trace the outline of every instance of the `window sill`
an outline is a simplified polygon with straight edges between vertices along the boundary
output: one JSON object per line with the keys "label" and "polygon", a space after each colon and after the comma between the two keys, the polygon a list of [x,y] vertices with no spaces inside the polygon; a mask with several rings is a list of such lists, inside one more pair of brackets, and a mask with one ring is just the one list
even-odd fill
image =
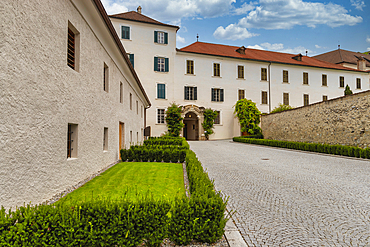
{"label": "window sill", "polygon": [[304,84],[304,83],[301,85],[305,86],[309,86],[309,84]]}
{"label": "window sill", "polygon": [[164,123],[156,123],[156,125],[167,125]]}
{"label": "window sill", "polygon": [[269,82],[266,80],[260,80],[260,82]]}
{"label": "window sill", "polygon": [[184,101],[196,101],[198,100],[192,99],[184,99]]}
{"label": "window sill", "polygon": [[247,80],[244,78],[236,78],[236,80]]}
{"label": "window sill", "polygon": [[169,99],[163,98],[155,98],[155,100],[163,100],[164,101]]}
{"label": "window sill", "polygon": [[74,157],[70,158],[67,158],[67,161],[77,160],[79,158],[75,158]]}
{"label": "window sill", "polygon": [[122,40],[125,41],[131,41],[133,40],[129,39],[120,38],[121,42]]}
{"label": "window sill", "polygon": [[108,150],[103,150],[103,153],[108,153]]}
{"label": "window sill", "polygon": [[167,46],[169,44],[155,42],[153,43],[157,45],[162,45]]}
{"label": "window sill", "polygon": [[154,71],[155,73],[168,74],[170,72],[160,71]]}
{"label": "window sill", "polygon": [[268,105],[268,103],[262,103],[259,105]]}
{"label": "window sill", "polygon": [[197,76],[195,74],[185,73],[186,76]]}
{"label": "window sill", "polygon": [[213,103],[223,103],[225,101],[210,101]]}
{"label": "window sill", "polygon": [[323,85],[320,87],[329,87],[327,85]]}
{"label": "window sill", "polygon": [[282,84],[291,84],[288,82],[282,82]]}
{"label": "window sill", "polygon": [[220,76],[210,76],[213,78],[223,78]]}

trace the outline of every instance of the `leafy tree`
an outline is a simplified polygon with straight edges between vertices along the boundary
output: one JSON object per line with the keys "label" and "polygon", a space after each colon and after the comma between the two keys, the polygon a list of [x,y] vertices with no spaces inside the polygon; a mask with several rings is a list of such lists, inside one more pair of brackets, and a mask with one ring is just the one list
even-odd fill
{"label": "leafy tree", "polygon": [[246,132],[252,135],[256,135],[260,133],[261,133],[261,129],[258,125],[260,122],[260,117],[261,113],[256,106],[256,105],[253,101],[246,99],[241,99],[236,102],[234,114],[236,113],[236,115],[238,119],[241,126],[241,130],[242,132]]}
{"label": "leafy tree", "polygon": [[209,135],[213,134],[215,132],[213,131],[214,125],[214,120],[217,118],[218,112],[213,110],[209,108],[208,108],[203,111],[204,120],[202,126],[205,132],[205,136],[207,140],[209,139]]}
{"label": "leafy tree", "polygon": [[167,124],[168,132],[169,135],[174,137],[178,137],[180,133],[180,131],[184,126],[183,119],[181,116],[181,111],[182,111],[181,107],[177,105],[174,103],[173,103],[167,108],[166,113],[166,117],[165,119]]}
{"label": "leafy tree", "polygon": [[352,95],[353,93],[348,84],[347,84],[345,88],[344,94],[345,96],[348,95]]}
{"label": "leafy tree", "polygon": [[292,106],[288,105],[286,105],[279,103],[279,106],[275,107],[271,112],[271,113],[275,113],[284,111],[292,109],[294,109]]}

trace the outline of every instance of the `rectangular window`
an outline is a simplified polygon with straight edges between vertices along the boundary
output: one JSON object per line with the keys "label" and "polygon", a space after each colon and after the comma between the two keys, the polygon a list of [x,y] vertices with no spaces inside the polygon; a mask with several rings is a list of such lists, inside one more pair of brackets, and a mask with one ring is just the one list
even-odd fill
{"label": "rectangular window", "polygon": [[143,118],[143,106],[141,106],[141,118]]}
{"label": "rectangular window", "polygon": [[327,86],[327,76],[328,75],[324,74],[322,76],[322,86]]}
{"label": "rectangular window", "polygon": [[168,33],[166,32],[158,31],[154,31],[154,41],[155,43],[164,44],[168,44]]}
{"label": "rectangular window", "polygon": [[216,102],[223,102],[224,100],[224,89],[222,89],[212,88],[211,91],[211,101]]}
{"label": "rectangular window", "polygon": [[216,111],[217,113],[217,115],[214,121],[214,124],[220,124],[221,123],[220,118],[221,120],[220,115],[220,111]]}
{"label": "rectangular window", "polygon": [[164,99],[166,98],[166,94],[165,91],[166,85],[164,84],[159,84],[158,82],[157,87],[157,98],[160,99]]}
{"label": "rectangular window", "polygon": [[327,95],[323,95],[323,101],[327,101],[328,100],[328,96]]}
{"label": "rectangular window", "polygon": [[132,94],[130,92],[130,110],[132,110]]}
{"label": "rectangular window", "polygon": [[285,83],[289,83],[288,75],[288,71],[284,70],[283,71],[283,82]]}
{"label": "rectangular window", "polygon": [[308,94],[304,94],[303,97],[304,102],[304,106],[310,105],[309,104],[309,95]]}
{"label": "rectangular window", "polygon": [[139,133],[137,131],[137,144],[139,141]]}
{"label": "rectangular window", "polygon": [[194,61],[192,60],[187,60],[187,74],[194,74]]}
{"label": "rectangular window", "polygon": [[261,68],[261,80],[266,81],[267,81],[267,68]]}
{"label": "rectangular window", "polygon": [[130,146],[132,142],[133,141],[132,136],[132,131],[130,131]]}
{"label": "rectangular window", "polygon": [[76,71],[79,71],[79,47],[80,37],[79,33],[75,27],[69,22],[68,23],[68,32],[67,37],[68,35],[67,42],[67,64],[68,66]]}
{"label": "rectangular window", "polygon": [[108,150],[108,128],[105,127],[104,129],[103,144],[103,150],[106,151]]}
{"label": "rectangular window", "polygon": [[130,61],[133,67],[134,67],[134,54],[128,54],[129,58]]}
{"label": "rectangular window", "polygon": [[120,103],[123,103],[123,84],[124,83],[120,82]]}
{"label": "rectangular window", "polygon": [[138,101],[136,101],[136,104],[137,116],[139,112]]}
{"label": "rectangular window", "polygon": [[289,93],[283,93],[283,104],[285,105],[289,105]]}
{"label": "rectangular window", "polygon": [[108,66],[104,63],[103,78],[103,87],[104,91],[108,92],[109,80],[109,70]]}
{"label": "rectangular window", "polygon": [[262,91],[262,96],[261,94],[262,100],[262,104],[268,104],[267,95],[267,91]]}
{"label": "rectangular window", "polygon": [[238,65],[238,78],[243,79],[244,79],[244,66]]}
{"label": "rectangular window", "polygon": [[130,27],[126,26],[121,26],[121,38],[124,39],[130,39]]}
{"label": "rectangular window", "polygon": [[78,144],[77,146],[78,136],[78,125],[76,124],[70,124],[69,122],[68,126],[67,137],[67,158],[77,158],[77,150]]}
{"label": "rectangular window", "polygon": [[160,124],[164,124],[165,122],[165,109],[157,109],[157,123]]}
{"label": "rectangular window", "polygon": [[245,90],[243,90],[239,89],[238,92],[238,100],[244,99],[245,97]]}
{"label": "rectangular window", "polygon": [[193,87],[185,86],[184,89],[184,99],[187,100],[197,100],[197,87]]}
{"label": "rectangular window", "polygon": [[308,85],[308,74],[309,73],[305,72],[303,74],[303,83],[304,85]]}
{"label": "rectangular window", "polygon": [[221,77],[220,76],[220,64],[218,63],[214,63],[213,66],[214,71],[213,76]]}
{"label": "rectangular window", "polygon": [[161,72],[168,72],[169,70],[169,59],[167,58],[158,57],[154,57],[154,71]]}
{"label": "rectangular window", "polygon": [[341,76],[339,78],[339,87],[344,88],[344,78],[345,77]]}
{"label": "rectangular window", "polygon": [[356,89],[361,89],[361,79],[360,78],[356,78]]}

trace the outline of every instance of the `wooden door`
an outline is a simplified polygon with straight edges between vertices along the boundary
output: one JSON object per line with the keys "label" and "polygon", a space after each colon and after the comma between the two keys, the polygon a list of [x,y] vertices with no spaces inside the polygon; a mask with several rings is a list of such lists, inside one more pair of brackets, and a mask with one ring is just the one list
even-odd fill
{"label": "wooden door", "polygon": [[120,122],[119,125],[119,150],[124,149],[125,147],[124,129],[124,123]]}

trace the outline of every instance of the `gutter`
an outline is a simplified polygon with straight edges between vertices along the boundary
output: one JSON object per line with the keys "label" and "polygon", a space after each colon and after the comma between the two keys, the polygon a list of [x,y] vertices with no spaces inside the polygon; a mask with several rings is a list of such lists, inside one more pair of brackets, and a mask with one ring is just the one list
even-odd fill
{"label": "gutter", "polygon": [[268,71],[269,75],[268,86],[269,104],[269,114],[271,111],[271,74],[270,69],[271,71],[271,66],[272,62],[270,61],[269,60]]}

